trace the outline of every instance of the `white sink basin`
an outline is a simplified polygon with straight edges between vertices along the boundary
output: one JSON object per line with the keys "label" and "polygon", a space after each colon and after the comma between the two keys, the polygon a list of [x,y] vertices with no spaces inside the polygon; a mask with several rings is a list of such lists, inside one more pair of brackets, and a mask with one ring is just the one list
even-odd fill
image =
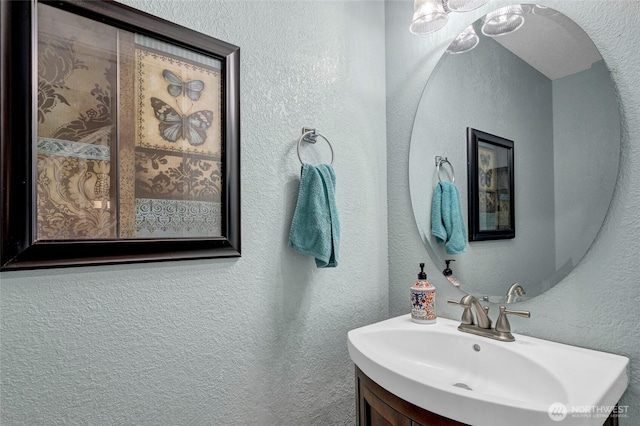
{"label": "white sink basin", "polygon": [[427,410],[458,421],[476,426],[527,425],[602,425],[611,410],[621,397],[628,384],[627,368],[629,360],[625,357],[515,334],[516,342],[502,342],[458,331],[459,322],[439,317],[436,324],[426,325],[413,323],[408,314],[350,331],[348,335],[348,348],[351,359],[367,376],[392,393],[403,399]]}

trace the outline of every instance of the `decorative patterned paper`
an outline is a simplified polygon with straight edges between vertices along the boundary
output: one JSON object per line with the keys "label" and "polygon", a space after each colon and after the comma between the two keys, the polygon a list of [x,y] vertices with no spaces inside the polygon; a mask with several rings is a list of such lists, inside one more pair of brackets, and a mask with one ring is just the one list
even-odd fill
{"label": "decorative patterned paper", "polygon": [[110,146],[89,144],[78,142],[74,142],[50,138],[38,138],[38,153],[43,154],[56,155],[90,159],[104,160],[109,161],[110,157]]}
{"label": "decorative patterned paper", "polygon": [[79,239],[97,239],[114,238],[117,222],[110,195],[110,162],[104,160],[57,155],[38,154],[37,204],[37,234],[39,239],[54,240]]}
{"label": "decorative patterned paper", "polygon": [[37,239],[44,240],[166,238],[182,238],[222,236],[222,79],[219,60],[162,41],[121,30],[42,4],[38,4],[38,102]]}
{"label": "decorative patterned paper", "polygon": [[136,198],[136,233],[138,238],[151,238],[202,237],[220,236],[221,231],[221,203],[215,203],[195,201],[169,200]]}
{"label": "decorative patterned paper", "polygon": [[134,34],[124,31],[119,31],[120,47],[120,89],[119,103],[121,113],[119,119],[118,145],[119,189],[119,227],[120,239],[136,238],[135,178],[135,139],[133,129],[135,129],[135,91],[134,87],[135,77],[135,43]]}
{"label": "decorative patterned paper", "polygon": [[[191,153],[219,158],[221,154],[221,112],[222,108],[221,77],[219,70],[138,45],[135,52],[136,58],[136,118],[137,122],[136,137],[136,147],[151,148],[174,152]],[[172,140],[168,126],[179,133],[176,140]],[[166,116],[173,112],[180,120],[175,122]]]}
{"label": "decorative patterned paper", "polygon": [[221,209],[222,175],[221,168],[222,140],[222,81],[218,61],[153,39],[136,35],[135,64],[135,117],[136,123],[135,146],[135,171],[136,237],[188,237],[221,236]]}
{"label": "decorative patterned paper", "polygon": [[496,153],[495,149],[482,146],[478,146],[478,186],[480,191],[496,191],[497,187],[496,164]]}
{"label": "decorative patterned paper", "polygon": [[149,150],[137,149],[136,154],[136,196],[140,198],[155,198],[185,200],[211,201],[220,202],[221,163],[217,160],[194,156],[173,154],[155,150]]}
{"label": "decorative patterned paper", "polygon": [[38,240],[85,239],[104,239],[117,237],[116,205],[111,187],[112,174],[110,157],[111,143],[115,138],[115,113],[112,107],[112,91],[116,86],[116,30],[39,3],[38,66],[38,109],[37,236]]}
{"label": "decorative patterned paper", "polygon": [[510,200],[511,196],[510,191],[510,176],[508,167],[501,167],[496,169],[497,173],[498,191],[498,206],[497,229],[508,229],[511,225],[511,221]]}

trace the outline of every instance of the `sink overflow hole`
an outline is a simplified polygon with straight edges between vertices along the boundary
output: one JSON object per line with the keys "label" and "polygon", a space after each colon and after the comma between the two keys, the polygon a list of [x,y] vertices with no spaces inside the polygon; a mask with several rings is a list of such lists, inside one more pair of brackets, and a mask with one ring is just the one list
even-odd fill
{"label": "sink overflow hole", "polygon": [[478,352],[482,349],[481,348],[478,344],[474,344],[473,347],[473,349],[477,352]]}
{"label": "sink overflow hole", "polygon": [[472,391],[472,388],[467,385],[463,383],[457,383],[452,385],[455,387],[457,387],[471,391]]}

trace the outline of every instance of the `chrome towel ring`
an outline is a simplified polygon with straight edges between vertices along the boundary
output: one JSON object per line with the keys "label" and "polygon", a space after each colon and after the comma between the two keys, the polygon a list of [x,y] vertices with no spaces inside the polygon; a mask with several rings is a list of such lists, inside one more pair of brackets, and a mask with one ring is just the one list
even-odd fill
{"label": "chrome towel ring", "polygon": [[452,165],[446,157],[439,156],[435,156],[435,163],[437,170],[438,182],[442,182],[440,175],[440,169],[441,165],[446,164],[444,163],[448,164],[451,170],[451,183],[455,183],[455,173],[454,169]]}
{"label": "chrome towel ring", "polygon": [[331,160],[330,165],[333,165],[334,159],[334,151],[332,146],[328,139],[314,128],[303,127],[302,134],[297,143],[297,154],[301,164],[304,164],[303,159],[302,161],[300,150],[300,146],[302,141],[315,144],[317,142],[317,138],[320,137],[326,141],[331,151]]}

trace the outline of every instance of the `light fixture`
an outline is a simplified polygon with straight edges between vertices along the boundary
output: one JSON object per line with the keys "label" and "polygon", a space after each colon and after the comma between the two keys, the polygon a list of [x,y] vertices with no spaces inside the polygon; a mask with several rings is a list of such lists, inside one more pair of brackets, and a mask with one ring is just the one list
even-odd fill
{"label": "light fixture", "polygon": [[[534,5],[528,5],[530,10],[529,14],[530,13],[537,15],[549,17],[558,15],[560,13],[555,10],[547,6],[537,5],[538,4]],[[526,8],[522,7],[526,15],[527,11]]]}
{"label": "light fixture", "polygon": [[[489,0],[414,0],[414,10],[413,19],[409,29],[412,34],[423,35],[437,31],[446,25],[450,13],[454,11],[459,12],[471,11],[485,4]],[[524,23],[524,17],[525,9],[519,5],[509,5],[486,14],[482,21],[481,33],[489,37],[498,37],[518,30]],[[446,53],[455,54],[471,51],[479,44],[479,38],[472,24],[456,37],[447,48]],[[544,6],[532,5],[526,5],[526,13],[536,13],[535,9],[539,9],[541,15],[553,10]]]}
{"label": "light fixture", "polygon": [[444,7],[445,11],[448,10],[460,12],[464,12],[473,10],[485,4],[489,0],[442,0]]}
{"label": "light fixture", "polygon": [[461,33],[457,36],[449,46],[446,51],[447,53],[452,54],[457,54],[467,52],[471,50],[477,46],[479,42],[479,38],[472,25],[470,25]]}
{"label": "light fixture", "polygon": [[519,5],[510,5],[488,13],[485,18],[481,30],[484,35],[491,37],[496,37],[510,33],[520,28],[524,23],[524,15],[522,7]]}
{"label": "light fixture", "polygon": [[448,22],[448,15],[444,10],[442,0],[414,0],[414,13],[412,22],[410,26],[411,33],[418,35],[427,34],[441,29]]}

